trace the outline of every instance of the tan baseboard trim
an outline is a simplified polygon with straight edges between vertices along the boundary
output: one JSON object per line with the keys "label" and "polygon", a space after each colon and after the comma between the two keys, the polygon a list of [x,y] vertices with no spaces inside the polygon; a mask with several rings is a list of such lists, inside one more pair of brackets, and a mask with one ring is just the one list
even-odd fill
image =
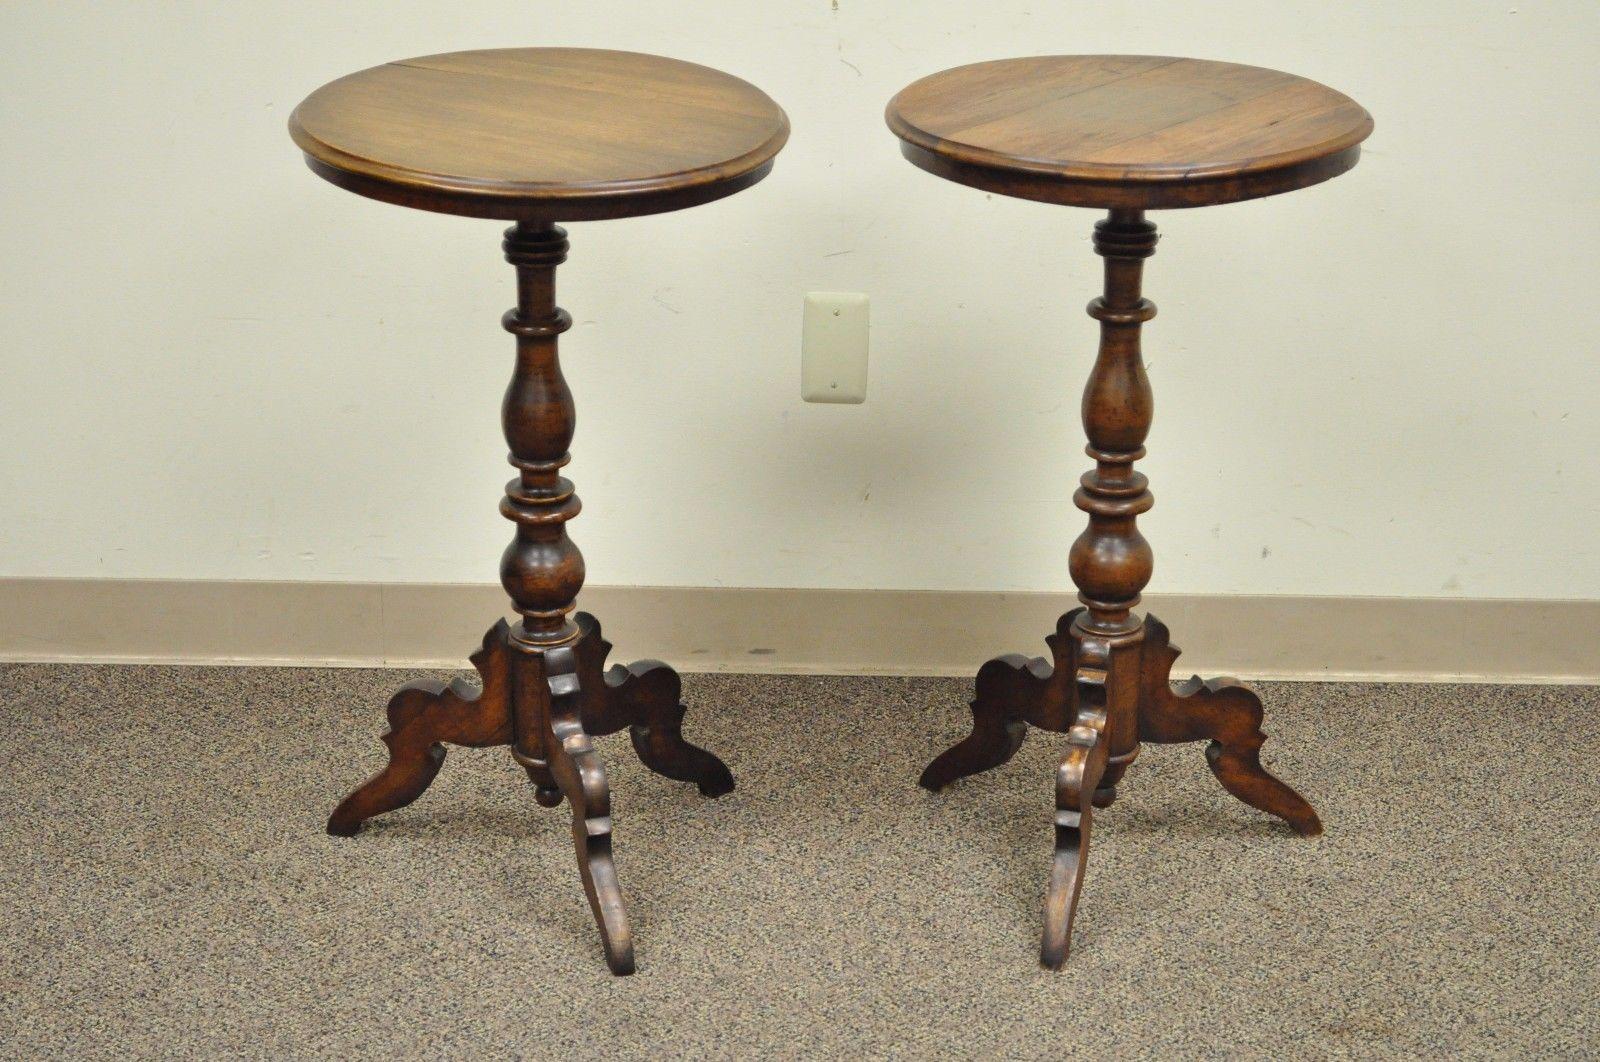
{"label": "tan baseboard trim", "polygon": [[[0,661],[458,667],[505,604],[500,587],[474,585],[39,579],[0,579]],[[1066,593],[942,592],[675,587],[589,587],[579,603],[599,616],[620,660],[658,656],[687,671],[970,676],[986,658],[1004,652],[1045,653],[1043,638],[1073,599]],[[1559,601],[1196,595],[1150,595],[1145,606],[1165,620],[1186,652],[1179,669],[1267,679],[1600,683],[1600,601]]]}

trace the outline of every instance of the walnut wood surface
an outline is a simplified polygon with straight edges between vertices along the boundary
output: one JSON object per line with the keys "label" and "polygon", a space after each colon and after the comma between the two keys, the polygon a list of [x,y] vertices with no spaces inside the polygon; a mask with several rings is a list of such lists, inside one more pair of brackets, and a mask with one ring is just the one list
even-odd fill
{"label": "walnut wood surface", "polygon": [[1364,108],[1340,92],[1296,75],[1252,66],[1159,56],[1081,55],[1007,59],[964,66],[928,76],[903,89],[889,104],[885,115],[908,160],[942,177],[1002,194],[1071,205],[1144,209],[1199,206],[1275,194],[1326,180],[1352,167],[1374,123]]}
{"label": "walnut wood surface", "polygon": [[788,138],[789,125],[783,110],[759,89],[731,75],[680,60],[628,52],[574,48],[520,48],[448,53],[393,62],[341,78],[313,92],[293,113],[288,127],[315,172],[343,188],[381,200],[439,212],[506,219],[587,220],[674,210],[728,195],[761,179]]}

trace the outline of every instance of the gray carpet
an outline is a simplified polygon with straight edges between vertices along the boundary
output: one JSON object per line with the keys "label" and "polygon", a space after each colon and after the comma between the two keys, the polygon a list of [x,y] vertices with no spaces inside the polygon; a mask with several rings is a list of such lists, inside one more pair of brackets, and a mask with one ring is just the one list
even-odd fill
{"label": "gray carpet", "polygon": [[1011,765],[930,796],[913,785],[925,760],[965,732],[967,682],[934,679],[690,676],[690,735],[726,758],[740,787],[718,802],[643,770],[622,734],[602,741],[615,796],[618,866],[637,938],[640,973],[626,980],[607,975],[573,864],[566,809],[542,810],[505,750],[455,750],[426,796],[347,841],[321,833],[336,798],[380,764],[379,714],[399,671],[0,666],[0,1053],[7,1057],[912,1057],[1582,1057],[1598,1052],[1600,688],[1270,685],[1266,761],[1319,806],[1328,833],[1309,841],[1227,796],[1210,777],[1199,746],[1147,747],[1114,809],[1100,816],[1070,967],[1052,975],[1036,965],[1056,737],[1034,733]]}

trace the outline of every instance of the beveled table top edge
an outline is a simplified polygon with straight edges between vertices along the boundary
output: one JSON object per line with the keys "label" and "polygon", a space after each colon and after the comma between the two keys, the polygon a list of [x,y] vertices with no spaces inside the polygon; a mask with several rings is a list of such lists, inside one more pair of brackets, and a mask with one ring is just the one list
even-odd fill
{"label": "beveled table top edge", "polygon": [[[1364,119],[1346,133],[1306,147],[1251,159],[1241,165],[1236,160],[1198,166],[1151,164],[1131,166],[1103,163],[1023,158],[935,136],[907,123],[898,112],[902,97],[927,82],[954,72],[1026,58],[1057,58],[1053,55],[986,60],[931,73],[903,87],[886,105],[884,115],[887,126],[899,139],[956,164],[1086,182],[1166,183],[1234,176],[1244,178],[1289,168],[1321,158],[1336,155],[1364,142],[1376,127],[1366,108],[1344,93],[1312,79],[1263,67],[1251,67],[1304,80],[1344,99],[1360,110]],[[1135,58],[1183,61],[1188,57],[1107,55],[1095,58]]]}
{"label": "beveled table top edge", "polygon": [[[421,209],[470,216],[507,219],[540,217],[576,221],[677,209],[672,203],[681,195],[684,207],[711,201],[749,186],[764,178],[791,135],[791,125],[785,110],[759,87],[718,69],[676,58],[672,60],[742,82],[772,105],[777,124],[771,137],[744,154],[709,165],[645,178],[567,182],[504,181],[447,175],[386,163],[347,152],[314,136],[300,120],[301,104],[296,106],[287,122],[289,134],[314,172],[340,187],[369,197]],[[615,49],[582,49],[651,58],[673,58]],[[392,61],[380,66],[406,66],[433,55]],[[640,209],[631,211],[627,203],[637,198]],[[510,51],[519,49],[479,49],[483,51]]]}

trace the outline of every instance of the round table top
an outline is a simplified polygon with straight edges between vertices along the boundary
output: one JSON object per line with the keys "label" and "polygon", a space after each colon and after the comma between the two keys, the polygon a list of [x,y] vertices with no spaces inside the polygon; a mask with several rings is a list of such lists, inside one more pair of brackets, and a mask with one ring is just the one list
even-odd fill
{"label": "round table top", "polygon": [[351,74],[317,89],[295,109],[288,126],[316,173],[349,190],[388,202],[447,213],[508,219],[585,220],[661,212],[722,198],[763,178],[789,135],[788,119],[780,107],[759,89],[727,73],[674,59],[628,52],[574,48],[523,48],[456,52],[398,61]]}
{"label": "round table top", "polygon": [[912,163],[946,178],[1002,194],[1071,205],[1132,209],[1201,206],[1274,194],[1320,182],[1351,168],[1374,124],[1366,110],[1350,98],[1317,82],[1282,72],[1237,64],[1158,56],[1081,55],[1022,58],[979,63],[934,74],[908,86],[890,101],[885,117]]}

